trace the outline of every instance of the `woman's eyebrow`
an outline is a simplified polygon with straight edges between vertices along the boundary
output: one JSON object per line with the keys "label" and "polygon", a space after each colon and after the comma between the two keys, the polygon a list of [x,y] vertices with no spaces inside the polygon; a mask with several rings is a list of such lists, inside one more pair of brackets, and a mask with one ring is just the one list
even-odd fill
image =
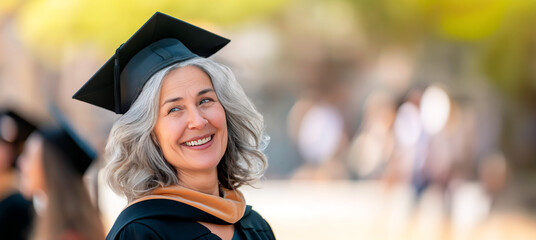
{"label": "woman's eyebrow", "polygon": [[176,98],[171,98],[164,101],[161,105],[162,106],[163,106],[168,103],[179,101],[183,99],[182,97],[174,97]]}
{"label": "woman's eyebrow", "polygon": [[215,91],[211,88],[206,88],[208,89],[201,90],[198,94],[198,96],[205,94],[209,92],[213,92]]}

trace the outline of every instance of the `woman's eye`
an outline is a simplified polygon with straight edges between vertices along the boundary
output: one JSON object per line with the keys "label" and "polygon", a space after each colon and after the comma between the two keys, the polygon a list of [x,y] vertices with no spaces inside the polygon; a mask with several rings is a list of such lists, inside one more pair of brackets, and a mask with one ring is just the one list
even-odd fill
{"label": "woman's eye", "polygon": [[206,99],[202,99],[200,102],[200,104],[208,103],[213,101],[213,100],[209,98],[204,98]]}
{"label": "woman's eye", "polygon": [[175,112],[180,110],[180,108],[176,107],[171,108],[168,112],[169,113]]}

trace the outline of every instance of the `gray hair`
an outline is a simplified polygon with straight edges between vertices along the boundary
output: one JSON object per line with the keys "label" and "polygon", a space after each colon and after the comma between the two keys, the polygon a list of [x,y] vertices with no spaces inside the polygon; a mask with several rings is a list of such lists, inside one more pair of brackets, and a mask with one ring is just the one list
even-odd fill
{"label": "gray hair", "polygon": [[177,184],[179,179],[177,172],[164,158],[153,131],[157,119],[160,91],[163,80],[168,73],[175,69],[187,66],[196,66],[209,75],[217,96],[225,111],[228,131],[228,142],[226,152],[217,167],[219,183],[229,189],[235,189],[243,185],[250,185],[262,176],[267,166],[267,159],[263,152],[270,139],[264,132],[264,123],[263,118],[249,99],[231,71],[228,67],[205,58],[196,57],[192,59],[174,64],[161,70],[153,75],[147,82],[138,97],[129,110],[114,123],[106,147],[107,164],[105,168],[105,175],[111,189],[118,194],[126,196],[129,202],[147,194],[156,188]]}

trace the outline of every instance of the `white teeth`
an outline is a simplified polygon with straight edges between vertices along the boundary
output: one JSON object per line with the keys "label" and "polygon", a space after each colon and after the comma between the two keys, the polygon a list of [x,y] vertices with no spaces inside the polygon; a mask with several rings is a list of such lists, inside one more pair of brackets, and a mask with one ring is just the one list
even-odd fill
{"label": "white teeth", "polygon": [[189,146],[196,146],[204,144],[211,140],[212,136],[208,136],[210,137],[207,137],[203,139],[198,139],[200,140],[186,142],[186,145]]}

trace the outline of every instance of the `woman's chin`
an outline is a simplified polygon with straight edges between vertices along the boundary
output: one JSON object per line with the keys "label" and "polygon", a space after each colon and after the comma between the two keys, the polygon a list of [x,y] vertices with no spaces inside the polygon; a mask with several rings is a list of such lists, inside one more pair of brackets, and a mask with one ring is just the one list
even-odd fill
{"label": "woman's chin", "polygon": [[212,158],[208,157],[195,157],[190,161],[180,165],[174,164],[174,165],[178,170],[180,172],[188,171],[191,172],[196,172],[205,173],[209,172],[214,171],[216,170],[219,163],[219,159]]}
{"label": "woman's chin", "polygon": [[192,165],[192,170],[196,170],[202,172],[208,172],[215,171],[219,162],[220,161],[207,160],[206,162],[204,161],[199,162],[193,166]]}

